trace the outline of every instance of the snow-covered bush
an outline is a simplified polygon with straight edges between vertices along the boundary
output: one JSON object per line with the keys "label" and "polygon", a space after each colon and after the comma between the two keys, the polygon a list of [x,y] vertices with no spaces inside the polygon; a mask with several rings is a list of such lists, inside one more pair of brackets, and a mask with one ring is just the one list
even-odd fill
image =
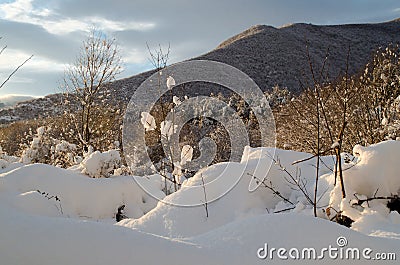
{"label": "snow-covered bush", "polygon": [[[392,214],[388,203],[394,199],[398,200],[400,193],[400,177],[399,179],[400,165],[397,160],[400,155],[400,142],[391,140],[382,142],[366,147],[356,145],[353,150],[355,156],[357,160],[350,164],[349,168],[344,173],[345,184],[348,196],[346,198],[342,198],[339,185],[337,185],[332,189],[329,195],[329,206],[334,211],[328,211],[329,218],[338,213],[349,218],[354,221],[351,225],[353,229],[361,231],[366,229],[370,229],[368,223],[373,224],[388,218],[385,222],[390,223],[390,215],[396,216],[397,230],[400,217],[397,212]],[[328,174],[322,177],[322,181],[331,184],[333,183],[334,174]]]}
{"label": "snow-covered bush", "polygon": [[265,92],[265,95],[271,108],[274,109],[275,109],[280,106],[283,105],[289,101],[292,97],[292,93],[286,88],[282,88],[277,85],[273,87],[271,91],[269,91]]}
{"label": "snow-covered bush", "polygon": [[49,160],[49,156],[51,151],[51,141],[47,135],[45,135],[46,130],[45,127],[39,127],[36,132],[31,141],[29,147],[25,148],[21,156],[21,160],[19,160],[23,163],[44,163]]}
{"label": "snow-covered bush", "polygon": [[43,163],[57,166],[66,168],[71,166],[77,163],[77,150],[76,145],[67,142],[63,140],[54,139],[50,134],[51,129],[43,126],[38,128],[36,134],[32,136],[32,141],[31,139],[30,145],[26,146],[21,155],[20,162],[28,164],[29,163]]}
{"label": "snow-covered bush", "polygon": [[388,139],[395,139],[400,136],[400,49],[399,45],[389,45],[388,47],[378,49],[370,63],[366,65],[364,73],[361,77],[361,87],[364,91],[365,96],[362,100],[360,106],[360,110],[357,114],[361,116],[360,118],[366,120],[373,126],[365,137],[373,138],[367,143],[373,143]]}
{"label": "snow-covered bush", "polygon": [[114,175],[117,176],[123,176],[132,175],[132,170],[130,169],[131,168],[124,165],[119,166],[121,167],[115,169],[114,171]]}
{"label": "snow-covered bush", "polygon": [[51,150],[53,154],[53,164],[58,165],[64,166],[65,167],[75,164],[79,162],[79,158],[76,154],[77,149],[75,144],[71,144],[66,141],[62,140],[60,141],[56,141],[56,145],[52,146]]}
{"label": "snow-covered bush", "polygon": [[87,154],[83,161],[80,164],[80,168],[82,173],[86,174],[93,178],[107,177],[111,176],[114,172],[114,170],[120,168],[121,163],[121,159],[119,151],[114,149],[104,152],[97,151]]}
{"label": "snow-covered bush", "polygon": [[12,163],[18,162],[19,160],[19,158],[17,157],[7,155],[7,153],[3,151],[1,145],[0,148],[0,169],[3,169],[7,167]]}

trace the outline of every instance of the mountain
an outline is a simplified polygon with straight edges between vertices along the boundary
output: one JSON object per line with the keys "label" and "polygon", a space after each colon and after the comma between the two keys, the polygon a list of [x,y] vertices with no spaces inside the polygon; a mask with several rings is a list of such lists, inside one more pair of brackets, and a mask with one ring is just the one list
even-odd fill
{"label": "mountain", "polygon": [[288,88],[292,91],[298,91],[300,87],[299,82],[303,80],[302,72],[309,72],[306,43],[308,43],[310,56],[316,72],[321,69],[324,58],[329,54],[327,65],[331,77],[336,77],[345,71],[348,51],[350,46],[349,67],[349,73],[354,74],[369,61],[374,50],[391,42],[396,43],[400,42],[400,19],[386,23],[342,25],[332,26],[320,26],[309,24],[294,24],[278,28],[261,25],[255,26],[223,42],[214,50],[197,58],[223,62],[234,66],[246,73],[265,91],[277,84]]}
{"label": "mountain", "polygon": [[[190,60],[202,59],[222,62],[234,66],[249,75],[259,86],[264,91],[269,90],[275,85],[285,87],[294,92],[300,91],[300,82],[307,81],[310,76],[309,71],[309,62],[307,56],[307,46],[316,73],[320,70],[325,57],[329,54],[326,68],[330,77],[334,78],[345,72],[349,48],[350,50],[348,64],[349,74],[353,74],[360,70],[369,60],[376,49],[382,46],[386,46],[390,43],[400,43],[400,18],[389,22],[370,24],[324,25],[315,25],[302,23],[287,25],[279,28],[263,25],[254,26],[245,31],[226,40],[213,50]],[[28,103],[21,103],[12,109],[0,111],[0,123],[3,116],[12,116],[16,119],[25,119],[40,115],[56,115],[60,110],[51,108],[50,103],[59,101],[56,95],[51,95],[41,99],[32,100]],[[111,87],[116,99],[128,102],[135,90],[145,79],[155,71],[148,71],[140,74],[113,82]],[[26,109],[34,110],[42,108],[43,103],[46,111],[38,111],[26,113]],[[211,88],[203,85],[200,90]]]}
{"label": "mountain", "polygon": [[25,95],[15,95],[9,94],[11,95],[0,96],[0,109],[11,107],[14,107],[17,103],[30,100],[35,98],[36,97]]}
{"label": "mountain", "polygon": [[61,99],[61,94],[52,94],[47,96],[38,98],[28,97],[24,98],[20,98],[17,102],[13,107],[7,107],[3,109],[0,109],[0,124],[5,124],[16,121],[23,120],[27,120],[41,118],[56,116],[61,114],[65,111],[60,107]]}

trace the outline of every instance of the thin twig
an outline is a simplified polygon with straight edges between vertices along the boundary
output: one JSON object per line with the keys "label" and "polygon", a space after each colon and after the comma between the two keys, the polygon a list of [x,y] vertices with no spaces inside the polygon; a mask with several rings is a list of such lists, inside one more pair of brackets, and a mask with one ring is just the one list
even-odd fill
{"label": "thin twig", "polygon": [[28,58],[13,71],[3,82],[0,86],[0,90],[5,84],[6,83],[7,83],[14,74],[26,63],[34,56],[32,55]]}
{"label": "thin twig", "polygon": [[331,147],[330,149],[323,151],[318,154],[316,154],[304,159],[294,161],[292,164],[293,165],[300,163],[305,162],[314,158],[318,156],[320,156],[324,155],[329,152],[333,150]]}
{"label": "thin twig", "polygon": [[352,203],[353,207],[355,205],[361,206],[363,203],[367,202],[367,203],[374,200],[394,200],[399,198],[399,196],[398,195],[386,196],[376,196],[378,189],[377,189],[374,194],[373,197],[368,198],[364,199],[359,199],[356,193],[355,192],[354,197],[356,197],[357,201],[358,202]]}
{"label": "thin twig", "polygon": [[287,202],[292,205],[294,205],[295,204],[288,199],[284,197],[281,193],[273,188],[272,183],[271,181],[269,185],[266,182],[265,184],[265,179],[261,180],[252,174],[248,173],[246,173],[250,176],[254,179],[255,179],[257,184],[261,183],[266,188],[267,188],[273,192],[273,194],[277,196],[286,202]]}
{"label": "thin twig", "polygon": [[204,196],[205,202],[204,200],[203,205],[205,209],[206,213],[206,217],[208,218],[209,217],[208,206],[207,196],[205,186],[203,175],[201,174],[202,185],[204,194]]}
{"label": "thin twig", "polygon": [[282,209],[284,210],[274,211],[274,213],[279,213],[291,210],[295,209],[297,207],[289,207],[291,208]]}

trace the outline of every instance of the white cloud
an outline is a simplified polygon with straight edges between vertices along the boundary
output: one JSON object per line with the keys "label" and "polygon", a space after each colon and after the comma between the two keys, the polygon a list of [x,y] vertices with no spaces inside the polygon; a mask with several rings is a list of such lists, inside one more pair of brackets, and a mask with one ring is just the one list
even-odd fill
{"label": "white cloud", "polygon": [[35,24],[42,18],[50,16],[51,12],[50,10],[45,8],[41,9],[34,9],[32,4],[33,0],[16,0],[15,2],[0,4],[0,10],[2,14],[4,19],[12,21],[31,23]]}
{"label": "white cloud", "polygon": [[[7,82],[11,83],[20,84],[30,84],[34,83],[34,79],[31,78],[21,77],[14,76]],[[3,82],[9,76],[6,74],[1,73],[0,76],[0,80]]]}
{"label": "white cloud", "polygon": [[[26,71],[26,70],[30,71],[43,72],[62,72],[65,65],[50,59],[38,56],[33,56],[21,69],[21,71]],[[0,56],[0,71],[4,74],[5,72],[10,73],[17,67],[27,59],[31,56],[31,55],[19,50],[11,49],[6,49]]]}
{"label": "white cloud", "polygon": [[32,0],[17,0],[17,1],[9,3],[5,3],[0,5],[0,9],[5,19],[12,20],[16,19],[25,20],[27,19],[27,14],[32,13],[30,14],[36,15],[33,11],[32,2]]}
{"label": "white cloud", "polygon": [[148,62],[148,58],[147,54],[143,52],[144,51],[136,48],[128,47],[122,47],[121,50],[124,51],[123,54],[123,58],[125,63],[142,64],[146,63]]}
{"label": "white cloud", "polygon": [[155,27],[155,23],[143,22],[139,22],[129,21],[125,22],[121,21],[114,21],[99,17],[88,17],[83,19],[88,26],[93,25],[94,25],[100,28],[100,29],[104,29],[108,31],[120,31],[129,30],[144,31],[149,30]]}
{"label": "white cloud", "polygon": [[95,26],[104,31],[118,31],[129,30],[144,31],[152,29],[155,27],[155,23],[149,22],[123,21],[117,21],[111,20],[101,17],[94,16],[82,17],[78,19],[75,19],[61,15],[54,11],[46,8],[35,8],[33,5],[33,0],[16,0],[15,2],[0,4],[0,10],[2,18],[10,21],[26,23],[41,26],[50,33],[55,34],[66,34],[77,31],[84,31],[93,26]]}
{"label": "white cloud", "polygon": [[18,97],[23,98],[34,98],[38,96],[29,95],[19,94],[8,94],[6,95],[0,95],[0,101],[2,102],[6,101],[10,101],[14,98]]}

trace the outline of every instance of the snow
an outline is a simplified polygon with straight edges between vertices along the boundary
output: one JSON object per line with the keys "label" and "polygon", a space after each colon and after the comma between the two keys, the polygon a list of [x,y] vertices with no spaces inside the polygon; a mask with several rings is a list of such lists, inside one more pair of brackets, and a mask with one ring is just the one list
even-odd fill
{"label": "snow", "polygon": [[[156,206],[157,201],[143,191],[139,184],[144,186],[153,193],[163,198],[163,194],[159,187],[146,178],[142,178],[127,176],[121,176],[110,178],[93,179],[73,171],[42,164],[33,164],[20,167],[0,175],[0,196],[1,200],[6,200],[9,204],[21,211],[44,216],[55,216],[67,218],[81,218],[95,220],[102,220],[100,219],[112,220],[119,206],[126,205],[125,210],[127,215],[134,218],[138,218],[146,213]],[[61,200],[49,199],[41,195],[38,191],[48,193],[47,197],[56,196]]]}
{"label": "snow", "polygon": [[169,90],[173,88],[172,87],[176,85],[176,83],[173,77],[172,76],[168,76],[167,79],[166,83],[167,87]]}
{"label": "snow", "polygon": [[149,113],[147,112],[142,112],[141,115],[141,122],[143,125],[146,131],[151,131],[156,129],[156,125],[154,117]]}
{"label": "snow", "polygon": [[171,136],[177,132],[178,125],[175,125],[172,121],[166,120],[164,121],[162,121],[160,125],[161,135],[163,137],[166,139],[170,139]]}
{"label": "snow", "polygon": [[108,177],[115,169],[119,168],[120,162],[121,162],[121,158],[118,150],[108,150],[110,151],[102,152],[96,151],[88,155],[80,164],[78,168],[82,173],[94,178],[104,177]]}
{"label": "snow", "polygon": [[173,103],[177,106],[178,106],[182,103],[179,97],[175,96],[173,96]]}
{"label": "snow", "polygon": [[2,115],[4,116],[0,116],[0,121],[7,122],[19,120],[20,117],[19,116],[9,115]]}
{"label": "snow", "polygon": [[22,164],[17,162],[21,159],[19,158],[14,156],[10,156],[4,153],[0,145],[0,174],[3,173],[7,172],[16,168],[22,166]]}
{"label": "snow", "polygon": [[[337,238],[345,236],[349,247],[370,248],[375,252],[390,252],[399,254],[400,241],[400,213],[387,209],[385,200],[374,200],[359,206],[353,205],[356,200],[370,198],[374,196],[388,196],[399,194],[400,186],[399,171],[400,141],[388,141],[367,147],[354,146],[355,161],[344,164],[344,179],[347,195],[347,199],[342,199],[340,185],[333,186],[334,175],[330,170],[334,164],[334,158],[329,156],[322,158],[320,174],[318,219],[312,216],[312,208],[304,193],[296,189],[296,183],[302,183],[305,190],[310,194],[314,191],[315,175],[315,157],[292,166],[293,162],[310,158],[311,154],[268,148],[245,148],[241,162],[220,163],[200,170],[195,176],[184,181],[180,190],[166,197],[163,193],[163,177],[159,175],[142,177],[128,176],[112,176],[108,178],[91,178],[73,169],[64,169],[42,164],[23,165],[12,161],[5,163],[0,179],[0,255],[2,264],[164,264],[264,264],[268,262],[275,264],[299,263],[303,261],[257,258],[257,252],[267,244],[269,248],[305,248],[314,247],[318,250],[330,246],[338,247]],[[329,220],[324,211],[329,206],[355,220],[350,229]],[[345,264],[373,264],[377,261],[326,259],[320,260],[308,260],[304,263]],[[89,164],[99,165],[103,153],[94,152],[86,157]],[[115,214],[121,205],[125,205],[125,213],[129,218],[116,223]],[[159,203],[154,197],[164,198]],[[274,194],[271,188],[280,192]],[[298,182],[290,184],[294,180]]]}
{"label": "snow", "polygon": [[334,149],[339,147],[340,146],[339,142],[335,142],[331,145],[331,149]]}
{"label": "snow", "polygon": [[[261,187],[252,192],[248,192],[254,176],[261,180],[265,177],[282,195],[295,201],[302,196],[299,192],[294,192],[282,176],[282,170],[278,165],[274,165],[270,157],[275,151],[271,148],[246,148],[241,163],[221,163],[207,168],[198,172],[195,176],[183,183],[182,188],[177,192],[165,198],[164,203],[160,202],[155,209],[140,219],[129,219],[122,221],[121,225],[164,236],[181,238],[195,236],[233,221],[290,207],[293,205],[280,203],[281,199],[267,189]],[[310,154],[281,150],[277,150],[275,156],[280,158],[281,163],[286,165],[289,170],[296,172],[296,167],[291,165],[291,161],[307,158]],[[312,160],[302,165],[302,174],[308,183],[311,191],[315,170]],[[204,181],[208,200],[209,218],[206,218],[204,206],[204,193],[202,187],[202,177]],[[170,205],[197,205],[193,207],[175,207]],[[325,158],[326,163],[333,162],[330,158]],[[264,174],[269,169],[268,177]]]}
{"label": "snow", "polygon": [[276,264],[291,264],[297,262],[301,264],[319,263],[328,264],[369,264],[365,261],[337,260],[331,260],[327,259],[314,261],[308,259],[306,262],[294,260],[280,260],[276,258],[272,260],[256,260],[257,249],[263,247],[266,242],[270,247],[300,248],[307,248],[314,245],[318,249],[331,245],[337,248],[336,239],[341,236],[345,236],[351,247],[357,247],[361,249],[368,247],[378,251],[386,251],[397,252],[399,244],[397,240],[392,240],[379,238],[369,237],[353,231],[349,230],[342,226],[319,219],[304,215],[294,214],[277,214],[275,215],[262,215],[231,223],[220,228],[190,239],[194,243],[205,245],[219,252],[225,259],[224,264],[263,264],[267,263]]}
{"label": "snow", "polygon": [[182,148],[181,154],[181,158],[180,163],[182,166],[186,164],[186,163],[191,161],[193,156],[193,147],[192,147],[189,145],[184,145]]}
{"label": "snow", "polygon": [[[354,147],[353,152],[357,159],[353,166],[348,170],[344,172],[344,184],[348,197],[344,200],[341,196],[340,186],[338,185],[331,191],[329,204],[336,209],[342,209],[344,214],[355,221],[351,227],[355,230],[360,231],[366,234],[377,235],[384,231],[390,232],[392,237],[400,238],[400,215],[396,212],[390,212],[386,206],[387,200],[374,200],[365,205],[359,210],[351,206],[355,199],[361,199],[370,198],[376,196],[391,196],[400,194],[400,163],[397,162],[400,156],[400,142],[391,140],[366,147],[358,145]],[[321,178],[328,183],[333,183],[333,175],[326,175]]]}
{"label": "snow", "polygon": [[60,152],[72,150],[76,150],[76,146],[75,144],[71,144],[63,140],[60,143],[55,146],[55,150],[56,152]]}
{"label": "snow", "polygon": [[[361,248],[368,247],[375,251],[398,252],[398,240],[369,237],[332,223],[306,216],[289,214],[273,215],[262,215],[230,224],[197,237],[193,237],[180,240],[163,237],[117,226],[93,222],[84,222],[71,219],[44,218],[40,216],[32,216],[20,213],[0,206],[0,215],[8,218],[1,218],[0,243],[0,251],[2,263],[7,264],[24,264],[37,265],[55,264],[59,265],[76,264],[94,264],[98,265],[107,264],[203,264],[264,264],[268,262],[275,264],[288,264],[289,260],[260,260],[256,255],[258,248],[263,247],[266,242],[274,247],[306,247],[313,246],[324,247],[330,245],[336,246],[336,237],[345,235],[350,245]],[[307,261],[307,264],[321,263],[326,264],[372,264],[377,261],[368,262],[364,260],[347,261],[333,260],[327,260]]]}

